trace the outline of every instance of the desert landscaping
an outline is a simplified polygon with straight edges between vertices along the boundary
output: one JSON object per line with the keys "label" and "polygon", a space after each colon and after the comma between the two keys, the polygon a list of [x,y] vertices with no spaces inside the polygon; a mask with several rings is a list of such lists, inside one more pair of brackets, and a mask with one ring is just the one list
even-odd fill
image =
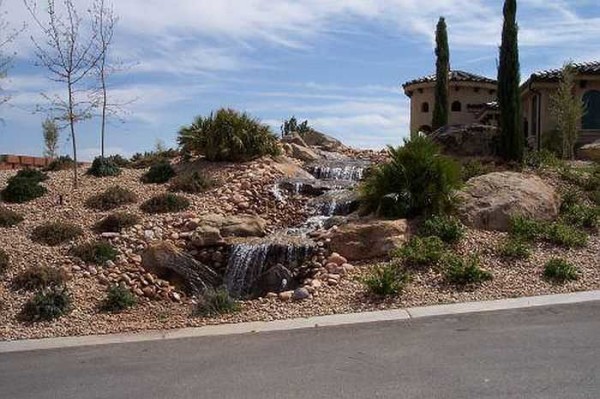
{"label": "desert landscaping", "polygon": [[[8,188],[18,171],[0,171],[4,202],[0,206],[0,247],[7,256],[0,283],[0,338],[5,340],[177,328],[222,323],[293,318],[437,304],[600,289],[600,237],[598,233],[600,168],[591,161],[566,162],[537,154],[518,167],[493,160],[436,155],[441,147],[428,139],[412,139],[396,152],[355,150],[326,135],[312,130],[308,133],[291,132],[274,141],[273,153],[234,162],[212,161],[197,155],[188,141],[178,150],[142,154],[132,161],[112,158],[104,163],[119,171],[112,176],[95,177],[89,165],[79,166],[79,189],[72,190],[72,170],[51,164],[43,177],[21,177],[47,188],[41,196],[21,203],[6,195]],[[394,162],[408,162],[416,175],[436,170],[457,185],[448,187],[450,200],[437,213],[430,208],[398,209],[402,204],[396,196],[382,195],[375,209],[371,205],[373,183]],[[37,292],[66,292],[69,305],[53,316],[25,312]],[[42,229],[49,222],[71,226],[74,234]],[[434,169],[433,159],[442,158],[453,165]],[[559,260],[559,273],[548,272],[548,264]],[[432,156],[418,152],[431,145],[436,151]],[[167,205],[149,202],[168,195]],[[116,215],[119,222],[106,222],[107,217]],[[437,188],[431,190],[432,198],[439,194]]]}

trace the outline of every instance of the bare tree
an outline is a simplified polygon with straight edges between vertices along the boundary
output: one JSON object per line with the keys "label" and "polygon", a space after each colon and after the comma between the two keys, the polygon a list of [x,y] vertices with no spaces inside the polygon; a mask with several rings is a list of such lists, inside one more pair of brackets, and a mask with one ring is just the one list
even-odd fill
{"label": "bare tree", "polygon": [[44,156],[52,158],[56,158],[57,154],[59,135],[59,127],[54,119],[48,118],[43,121],[42,126],[45,149],[44,152]]}
{"label": "bare tree", "polygon": [[[13,54],[7,54],[5,50],[7,46],[11,43],[24,28],[18,29],[12,29],[6,17],[6,12],[3,7],[4,1],[0,0],[0,80],[5,79],[12,62]],[[7,95],[3,94],[0,97],[0,105],[5,103],[11,98]],[[4,91],[0,86],[0,93]]]}
{"label": "bare tree", "polygon": [[96,53],[100,55],[96,68],[99,85],[96,104],[101,110],[101,157],[105,158],[105,141],[106,125],[108,116],[118,113],[119,109],[119,105],[109,103],[108,98],[107,80],[110,74],[115,71],[115,67],[109,63],[109,53],[113,40],[115,27],[119,19],[115,14],[112,4],[107,5],[105,0],[96,0],[93,5],[92,14],[93,12],[96,42]]}
{"label": "bare tree", "polygon": [[92,102],[88,98],[89,93],[85,85],[86,80],[97,65],[101,57],[95,45],[97,30],[94,25],[95,21],[91,17],[89,22],[90,26],[83,25],[83,21],[78,12],[73,0],[43,0],[47,6],[45,13],[48,20],[41,20],[37,13],[37,2],[33,0],[23,0],[33,19],[42,32],[44,37],[43,42],[32,37],[39,65],[47,69],[50,80],[64,85],[65,91],[64,95],[44,95],[50,104],[51,114],[56,115],[59,120],[65,122],[69,129],[74,161],[73,172],[73,179],[74,187],[78,188],[76,124],[81,121],[91,117]]}

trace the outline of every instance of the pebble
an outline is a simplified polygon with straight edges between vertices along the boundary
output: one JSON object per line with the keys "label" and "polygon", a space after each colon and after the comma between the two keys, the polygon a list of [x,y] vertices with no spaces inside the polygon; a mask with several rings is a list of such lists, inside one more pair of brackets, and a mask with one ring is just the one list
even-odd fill
{"label": "pebble", "polygon": [[304,287],[299,287],[301,288],[297,288],[293,293],[293,299],[296,300],[304,300],[309,298],[310,297],[310,293],[308,289]]}

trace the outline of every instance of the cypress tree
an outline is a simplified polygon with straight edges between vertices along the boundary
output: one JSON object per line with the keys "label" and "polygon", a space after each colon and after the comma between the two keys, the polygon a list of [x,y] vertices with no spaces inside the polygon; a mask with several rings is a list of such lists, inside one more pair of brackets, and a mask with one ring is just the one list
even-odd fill
{"label": "cypress tree", "polygon": [[524,154],[524,137],[522,125],[522,112],[520,92],[520,71],[518,41],[518,26],[516,21],[517,7],[517,0],[505,0],[504,9],[504,21],[498,73],[498,101],[500,112],[500,127],[501,131],[500,154],[505,160],[522,162]]}
{"label": "cypress tree", "polygon": [[440,17],[437,25],[436,34],[436,46],[435,53],[437,58],[436,65],[436,74],[435,101],[432,122],[432,127],[434,131],[448,124],[449,98],[449,79],[450,67],[449,50],[447,30],[447,26],[444,17]]}

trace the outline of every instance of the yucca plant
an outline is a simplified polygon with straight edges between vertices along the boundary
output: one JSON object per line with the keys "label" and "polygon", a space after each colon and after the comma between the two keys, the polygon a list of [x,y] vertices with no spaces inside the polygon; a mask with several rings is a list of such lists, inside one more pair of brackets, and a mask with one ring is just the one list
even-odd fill
{"label": "yucca plant", "polygon": [[261,123],[247,114],[230,109],[220,109],[216,113],[212,113],[207,117],[200,116],[189,126],[181,129],[179,133],[178,142],[185,156],[201,155],[210,161],[222,161],[241,162],[248,161],[266,155],[276,155],[280,152],[277,143],[277,137],[273,134],[268,126]]}

